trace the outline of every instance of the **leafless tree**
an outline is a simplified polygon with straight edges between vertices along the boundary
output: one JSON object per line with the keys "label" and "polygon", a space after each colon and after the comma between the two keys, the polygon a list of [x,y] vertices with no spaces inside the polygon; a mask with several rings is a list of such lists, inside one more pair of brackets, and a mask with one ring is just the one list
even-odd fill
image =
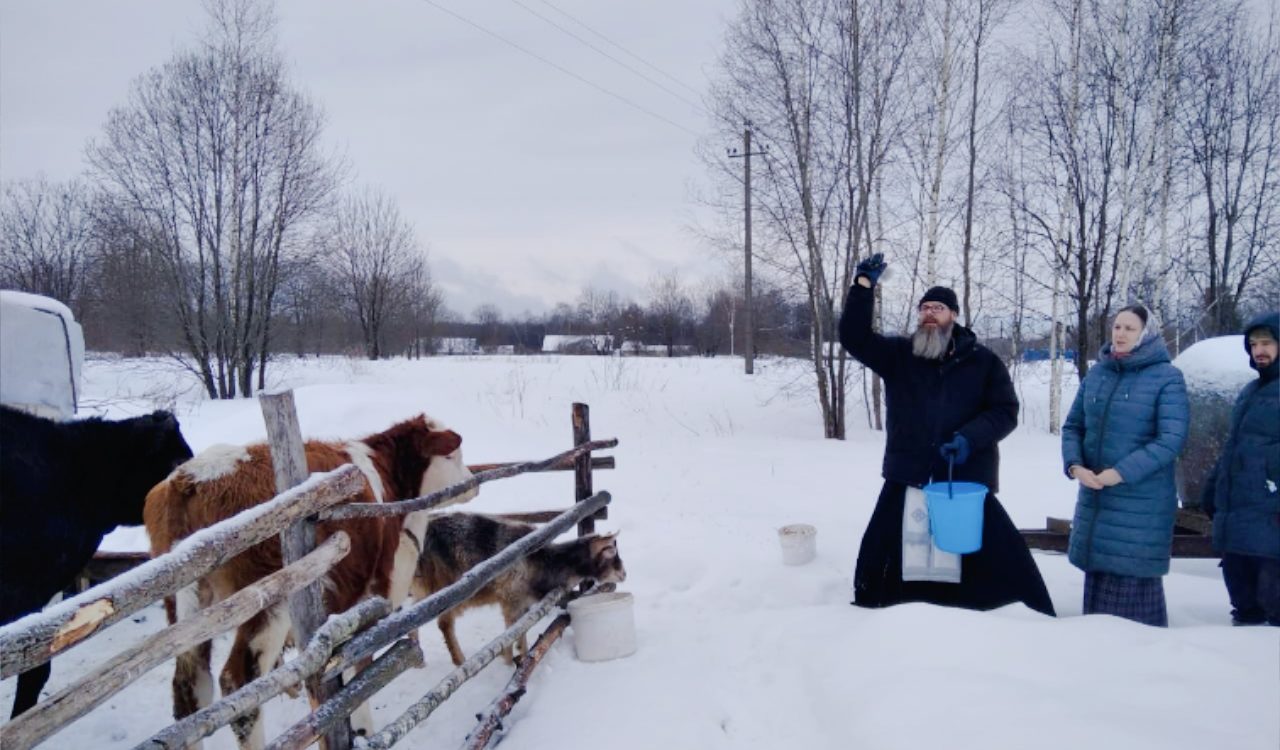
{"label": "leafless tree", "polygon": [[478,325],[477,337],[479,345],[483,347],[492,347],[500,343],[499,339],[503,325],[503,317],[500,310],[494,304],[481,304],[473,313],[473,321]]}
{"label": "leafless tree", "polygon": [[1160,130],[1154,116],[1158,110],[1159,74],[1154,59],[1158,53],[1159,8],[1152,2],[1114,3],[1103,0],[1047,0],[1048,26],[1042,33],[1048,43],[1038,58],[1023,61],[1024,77],[1015,82],[1029,140],[1022,145],[1036,155],[1030,163],[1037,172],[1022,206],[1043,243],[1049,270],[1074,309],[1078,375],[1083,376],[1088,366],[1088,355],[1101,339],[1109,312],[1130,298],[1133,262],[1150,246],[1149,218],[1153,215],[1160,183],[1152,158]]}
{"label": "leafless tree", "polygon": [[[836,340],[834,324],[856,260],[874,241],[871,229],[871,198],[876,180],[908,120],[906,100],[897,95],[903,63],[922,4],[910,0],[750,0],[731,25],[713,103],[725,141],[745,122],[750,122],[759,142],[769,148],[754,196],[760,218],[757,251],[763,266],[785,283],[801,289],[808,302],[811,331],[810,354],[826,437],[843,439],[845,432],[845,403],[849,370],[845,353]],[[723,169],[722,178],[729,185],[737,180],[736,172]]]}
{"label": "leafless tree", "polygon": [[[972,290],[973,243],[974,233],[974,209],[978,200],[976,179],[979,168],[979,128],[983,89],[981,75],[990,37],[1009,9],[1009,0],[972,0],[968,3],[970,58],[969,114],[967,126],[967,152],[966,189],[964,199],[965,211],[961,251],[962,303],[966,326],[972,327],[975,317]],[[1020,325],[1015,325],[1015,341],[1021,330]],[[1019,306],[1015,308],[1020,316],[1022,310]]]}
{"label": "leafless tree", "polygon": [[163,239],[154,235],[144,219],[109,200],[100,198],[92,203],[92,239],[96,261],[93,265],[84,296],[85,312],[82,322],[88,347],[108,351],[118,351],[134,356],[173,351],[180,334],[171,319],[165,288],[164,268],[158,249],[163,246]]}
{"label": "leafless tree", "polygon": [[348,197],[335,212],[322,241],[327,255],[337,263],[337,274],[345,290],[344,298],[360,327],[365,355],[373,361],[386,354],[386,336],[391,320],[405,311],[413,298],[423,293],[413,282],[419,282],[426,262],[411,226],[402,216],[393,200],[380,191],[368,189],[360,194]]}
{"label": "leafless tree", "polygon": [[661,273],[652,278],[649,285],[648,313],[652,320],[662,344],[667,347],[668,356],[673,356],[676,342],[689,331],[692,326],[694,315],[693,303],[675,271]]}
{"label": "leafless tree", "polygon": [[275,49],[274,22],[270,6],[255,0],[214,0],[208,4],[212,27],[201,50],[178,53],[167,63],[135,81],[128,102],[110,112],[102,137],[89,145],[88,158],[96,175],[123,207],[146,220],[148,234],[161,240],[158,251],[165,267],[167,297],[180,326],[188,365],[197,373],[211,397],[229,398],[252,393],[255,370],[261,387],[271,343],[271,325],[283,260],[336,185],[335,165],[321,154],[319,142],[323,118],[318,107],[288,84],[284,65]]}
{"label": "leafless tree", "polygon": [[54,182],[42,178],[8,182],[0,189],[0,286],[52,297],[68,305],[78,317],[82,317],[81,305],[86,277],[94,260],[92,223],[87,190],[80,181]]}
{"label": "leafless tree", "polygon": [[404,320],[410,339],[409,355],[418,359],[427,351],[443,306],[443,294],[434,282],[428,264],[422,261],[411,269],[406,279],[408,290],[408,302]]}
{"label": "leafless tree", "polygon": [[1280,255],[1275,248],[1280,210],[1277,170],[1280,166],[1280,37],[1275,10],[1269,19],[1256,18],[1245,4],[1236,2],[1203,17],[1204,27],[1191,40],[1185,93],[1181,96],[1183,128],[1197,188],[1187,207],[1191,213],[1204,216],[1204,229],[1186,267],[1191,279],[1200,287],[1204,332],[1210,336],[1236,332],[1241,322],[1239,304],[1260,277],[1277,273]]}

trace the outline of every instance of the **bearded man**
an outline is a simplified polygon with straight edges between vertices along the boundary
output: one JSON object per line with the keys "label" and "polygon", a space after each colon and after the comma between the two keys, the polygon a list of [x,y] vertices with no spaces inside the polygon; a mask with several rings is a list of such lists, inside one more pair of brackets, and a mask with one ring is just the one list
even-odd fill
{"label": "bearded man", "polygon": [[[954,290],[940,286],[929,289],[919,301],[917,329],[911,337],[884,336],[872,331],[873,287],[886,266],[881,253],[860,262],[839,323],[841,343],[854,358],[878,374],[884,382],[887,408],[887,441],[882,470],[884,483],[861,543],[854,579],[854,605],[878,608],[912,600],[983,610],[1018,602],[1045,614],[1054,615],[1052,601],[1027,546],[994,494],[998,491],[998,442],[1016,428],[1019,404],[1007,369],[995,354],[977,342],[974,332],[956,322],[960,308]],[[932,481],[947,481],[950,463],[955,480],[981,483],[990,489],[985,501],[981,549],[963,556],[944,552],[932,544],[921,487]]]}

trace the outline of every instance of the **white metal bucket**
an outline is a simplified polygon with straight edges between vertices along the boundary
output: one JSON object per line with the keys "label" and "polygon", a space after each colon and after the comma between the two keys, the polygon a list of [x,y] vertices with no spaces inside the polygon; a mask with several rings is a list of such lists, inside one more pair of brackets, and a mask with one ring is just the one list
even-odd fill
{"label": "white metal bucket", "polygon": [[629,656],[637,650],[637,645],[634,618],[633,595],[625,592],[610,592],[581,597],[570,602],[568,608],[574,633],[575,654],[580,661],[604,661]]}
{"label": "white metal bucket", "polygon": [[792,524],[780,528],[778,532],[784,564],[794,566],[803,565],[812,561],[816,555],[816,528],[808,524]]}

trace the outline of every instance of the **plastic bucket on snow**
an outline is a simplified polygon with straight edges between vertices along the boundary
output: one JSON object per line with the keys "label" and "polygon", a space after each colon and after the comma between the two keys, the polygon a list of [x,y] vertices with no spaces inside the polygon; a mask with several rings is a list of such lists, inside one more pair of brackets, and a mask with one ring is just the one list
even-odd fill
{"label": "plastic bucket on snow", "polygon": [[568,608],[574,633],[575,654],[580,661],[604,661],[629,656],[637,650],[632,594],[624,592],[608,592],[581,597],[570,602]]}
{"label": "plastic bucket on snow", "polygon": [[784,564],[794,566],[806,564],[814,559],[816,555],[816,528],[808,524],[791,524],[778,529],[779,540]]}
{"label": "plastic bucket on snow", "polygon": [[988,490],[985,485],[971,482],[934,482],[923,487],[929,514],[931,532],[936,546],[944,551],[959,554],[973,553],[982,547],[983,509]]}

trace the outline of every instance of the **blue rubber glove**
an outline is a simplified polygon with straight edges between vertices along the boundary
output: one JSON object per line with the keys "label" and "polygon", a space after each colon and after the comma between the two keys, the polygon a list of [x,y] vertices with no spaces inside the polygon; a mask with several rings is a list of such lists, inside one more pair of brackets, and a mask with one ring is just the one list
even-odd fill
{"label": "blue rubber glove", "polygon": [[951,441],[940,445],[940,452],[943,458],[954,460],[954,465],[961,465],[966,462],[970,454],[970,447],[967,438],[960,433],[956,433]]}
{"label": "blue rubber glove", "polygon": [[878,279],[885,270],[887,265],[884,260],[883,253],[876,253],[859,262],[856,267],[855,272],[855,280],[861,276],[865,276],[873,287],[876,284]]}

